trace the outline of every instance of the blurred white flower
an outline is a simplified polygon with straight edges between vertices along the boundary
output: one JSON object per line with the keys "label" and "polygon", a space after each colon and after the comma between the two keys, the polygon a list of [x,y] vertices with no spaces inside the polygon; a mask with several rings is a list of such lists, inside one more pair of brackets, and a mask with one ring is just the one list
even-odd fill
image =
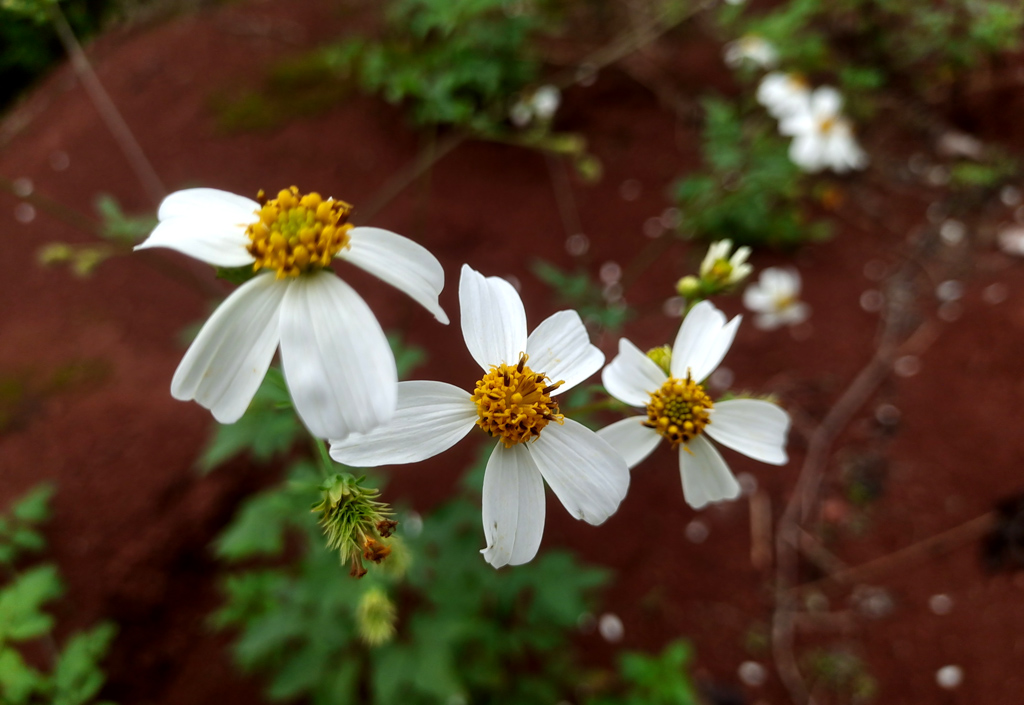
{"label": "blurred white flower", "polygon": [[810,87],[805,78],[801,75],[794,73],[773,72],[766,75],[759,84],[756,96],[757,100],[777,119],[781,119],[793,114],[804,112],[808,109],[810,100]]}
{"label": "blurred white flower", "polygon": [[619,340],[619,354],[602,371],[602,382],[612,396],[631,406],[645,408],[646,414],[624,419],[600,430],[598,434],[620,453],[631,468],[641,463],[664,438],[678,454],[684,497],[691,507],[698,509],[711,502],[734,499],[740,495],[741,487],[726,463],[708,437],[751,458],[774,465],[783,465],[788,461],[785,446],[790,420],[786,412],[772,402],[755,399],[734,399],[712,402],[702,383],[714,372],[730,347],[741,320],[739,315],[727,323],[724,314],[708,301],[702,301],[693,307],[684,320],[673,344],[667,370],[625,338]]}
{"label": "blurred white flower", "polygon": [[773,45],[763,38],[755,35],[747,35],[737,40],[729,42],[725,45],[723,54],[726,64],[735,69],[745,61],[750,61],[764,68],[772,68],[777,64],[778,54]]}
{"label": "blurred white flower", "polygon": [[705,257],[700,267],[700,275],[702,279],[709,280],[721,286],[731,286],[746,278],[753,270],[753,266],[747,263],[751,251],[750,247],[743,246],[736,249],[730,258],[733,242],[727,238],[711,244]]}
{"label": "blurred white flower", "polygon": [[843,99],[836,89],[825,86],[817,89],[811,94],[805,108],[780,118],[779,131],[794,138],[789,151],[790,159],[804,171],[815,173],[829,167],[840,174],[852,169],[864,169],[868,163],[868,157],[855,140],[851,122],[841,114]]}
{"label": "blurred white flower", "polygon": [[770,267],[761,271],[759,281],[747,287],[743,295],[743,303],[748,309],[757,314],[754,323],[757,328],[764,330],[772,330],[784,325],[796,325],[806,320],[810,314],[810,306],[799,300],[801,281],[799,273],[795,269]]}
{"label": "blurred white flower", "polygon": [[464,264],[459,289],[463,337],[471,355],[484,371],[472,392],[437,381],[411,381],[398,383],[398,410],[391,422],[372,431],[331,442],[330,456],[348,466],[365,467],[416,462],[437,455],[457,443],[476,426],[498,441],[484,470],[482,519],[487,546],[481,553],[493,567],[523,564],[533,559],[540,545],[545,519],[545,481],[574,518],[600,525],[617,510],[629,487],[629,472],[624,459],[592,430],[561,415],[556,398],[594,374],[604,362],[604,355],[593,345],[578,313],[567,309],[551,315],[527,336],[526,314],[520,296],[506,280],[482,275]]}
{"label": "blurred white flower", "polygon": [[510,109],[509,117],[514,125],[521,128],[527,126],[534,121],[549,122],[554,116],[561,102],[561,91],[555,86],[550,84],[541,86],[532,92],[524,94]]}
{"label": "blurred white flower", "polygon": [[354,227],[348,221],[351,205],[313,193],[303,195],[293,186],[268,199],[261,193],[259,202],[220,190],[201,188],[178,191],[165,198],[158,211],[159,224],[137,249],[165,246],[217,267],[251,267],[259,273],[230,294],[208,319],[185,354],[172,379],[171,392],[174,399],[198,401],[221,423],[232,424],[243,415],[260,385],[278,348],[295,410],[314,436],[334,439],[369,430],[389,420],[395,412],[398,380],[393,353],[379,324],[364,300],[329,268],[334,258],[343,259],[405,292],[446,325],[449,321],[437,301],[445,279],[441,265],[425,248],[400,235],[378,228]]}

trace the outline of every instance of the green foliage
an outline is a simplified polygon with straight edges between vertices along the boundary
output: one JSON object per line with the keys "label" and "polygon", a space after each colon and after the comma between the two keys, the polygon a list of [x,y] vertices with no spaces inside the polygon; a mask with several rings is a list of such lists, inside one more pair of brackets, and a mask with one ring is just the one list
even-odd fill
{"label": "green foliage", "polygon": [[574,273],[564,271],[552,263],[542,260],[536,260],[530,268],[536,276],[554,290],[558,302],[576,310],[586,323],[594,323],[611,332],[619,331],[632,314],[631,310],[621,300],[609,301],[605,296],[605,289],[586,272],[579,270]]}
{"label": "green foliage", "polygon": [[392,0],[388,6],[388,32],[384,41],[348,40],[330,48],[326,54],[337,69],[352,74],[365,91],[383,96],[388,102],[406,104],[414,121],[421,125],[458,125],[483,134],[502,133],[511,97],[539,78],[540,62],[530,44],[530,38],[551,26],[551,18],[544,15],[536,3],[525,3],[508,0]]}
{"label": "green foliage", "polygon": [[[321,477],[312,465],[302,462],[292,469],[288,483],[250,499],[215,545],[218,556],[231,563],[280,556],[286,544],[299,550],[299,558],[281,567],[244,569],[227,575],[223,583],[227,603],[213,617],[214,625],[240,631],[232,651],[242,668],[265,675],[269,697],[276,699],[302,697],[314,703],[369,702],[382,704],[471,702],[518,703],[554,702],[569,691],[571,673],[567,639],[580,614],[589,608],[589,594],[605,581],[605,572],[582,565],[567,553],[551,551],[514,570],[495,571],[480,558],[480,508],[466,498],[448,502],[424,520],[422,533],[404,532],[402,521],[391,557],[361,580],[350,578],[335,554],[323,549],[321,533],[308,506]],[[382,602],[399,606],[395,636],[376,647],[365,642],[381,642],[366,623],[365,605]]]}
{"label": "green foliage", "polygon": [[589,699],[586,705],[698,705],[699,700],[689,672],[693,651],[688,642],[680,640],[668,644],[660,655],[652,656],[637,652],[627,652],[621,655],[619,662],[619,692]]}
{"label": "green foliage", "polygon": [[287,452],[303,433],[303,428],[294,412],[288,390],[282,372],[274,366],[268,372],[245,414],[234,424],[218,424],[215,432],[200,456],[198,467],[206,473],[228,460],[247,451],[256,462],[264,463]]}
{"label": "green foliage", "polygon": [[101,194],[96,198],[95,207],[101,219],[101,236],[116,243],[132,246],[143,240],[157,225],[157,219],[151,215],[133,216],[125,214],[117,200],[109,194]]}
{"label": "green foliage", "polygon": [[1024,28],[1024,6],[1017,0],[793,0],[775,5],[771,11],[752,17],[731,8],[719,17],[732,31],[760,35],[771,42],[778,49],[784,69],[815,73],[823,70],[834,71],[852,106],[859,106],[872,89],[884,83],[888,73],[895,72],[913,80],[923,92],[948,82],[965,70],[981,64],[989,55],[1019,49]]}
{"label": "green foliage", "polygon": [[[63,58],[63,51],[54,31],[47,21],[47,5],[56,4],[56,0],[0,0],[0,109],[4,108],[52,65]],[[111,0],[66,0],[60,4],[64,13],[75,32],[81,37],[85,37],[97,31],[108,8],[113,4]]]}
{"label": "green foliage", "polygon": [[704,170],[684,178],[675,185],[674,191],[682,216],[679,228],[685,236],[708,241],[730,239],[737,245],[793,246],[807,241],[824,239],[829,235],[826,223],[809,221],[800,204],[807,195],[807,181],[797,166],[790,161],[785,143],[766,120],[744,119],[739,109],[726,101],[710,98],[704,101],[706,116],[703,137]]}
{"label": "green foliage", "polygon": [[41,550],[46,547],[38,526],[49,517],[49,500],[53,491],[49,486],[40,486],[15,503],[9,513],[0,515],[0,560],[11,579],[0,585],[0,701],[6,705],[26,705],[43,702],[59,705],[82,705],[93,703],[106,678],[98,666],[117,631],[112,624],[104,623],[86,631],[73,634],[66,642],[63,649],[52,653],[52,672],[46,673],[25,662],[17,645],[50,637],[54,624],[54,618],[44,610],[45,605],[61,596],[63,589],[56,567],[48,564],[38,565],[19,571],[15,564],[27,553]]}

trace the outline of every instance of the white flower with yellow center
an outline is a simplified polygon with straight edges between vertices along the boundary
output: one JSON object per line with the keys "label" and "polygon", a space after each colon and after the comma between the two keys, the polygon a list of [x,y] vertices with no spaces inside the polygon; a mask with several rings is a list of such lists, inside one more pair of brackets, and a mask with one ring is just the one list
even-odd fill
{"label": "white flower with yellow center", "polygon": [[376,228],[354,227],[347,222],[352,206],[314,193],[302,195],[293,187],[268,200],[260,191],[259,202],[223,191],[201,188],[174,192],[159,207],[159,225],[137,249],[166,246],[217,267],[251,266],[259,273],[233,292],[205,323],[179,365],[171,383],[171,395],[180,400],[194,400],[211,411],[220,423],[233,423],[243,415],[261,383],[278,347],[287,384],[299,417],[316,437],[333,438],[368,431],[390,419],[396,407],[397,373],[393,354],[381,327],[364,300],[329,268],[335,257],[343,259],[404,291],[446,325],[449,321],[437,301],[445,279],[441,265],[425,248],[395,233]]}
{"label": "white flower with yellow center", "polygon": [[860,170],[868,165],[868,157],[855,140],[851,122],[841,114],[843,98],[836,89],[826,86],[817,89],[811,94],[805,108],[785,115],[780,119],[779,132],[794,138],[789,151],[790,159],[803,170],[810,173],[816,173],[828,168],[838,173],[843,173],[853,169]]}
{"label": "white flower with yellow center", "polygon": [[773,330],[785,325],[796,325],[806,321],[810,314],[810,306],[800,300],[801,280],[799,273],[795,269],[770,267],[761,271],[759,280],[746,288],[743,295],[743,302],[747,309],[757,314],[754,322],[756,327],[763,330]]}
{"label": "white flower with yellow center", "polygon": [[344,464],[359,467],[418,462],[445,451],[477,426],[498,441],[486,467],[483,488],[483,526],[487,546],[482,553],[494,567],[530,562],[539,548],[545,519],[544,480],[572,515],[597,526],[617,510],[627,491],[630,473],[623,459],[594,432],[562,415],[555,398],[593,375],[604,363],[604,355],[590,343],[585,327],[576,311],[560,311],[547,318],[528,337],[524,306],[514,288],[502,278],[483,276],[464,264],[459,290],[464,341],[483,373],[470,392],[446,383],[431,381],[400,382],[398,386],[398,410],[392,422],[366,434],[355,434],[331,444],[331,457]]}
{"label": "white flower with yellow center", "polygon": [[725,461],[708,438],[759,461],[781,466],[788,461],[785,446],[790,420],[786,412],[771,402],[754,399],[735,399],[713,402],[702,383],[716,369],[731,345],[740,322],[739,315],[730,321],[710,302],[704,301],[693,307],[682,323],[667,361],[662,348],[655,357],[645,354],[626,338],[619,340],[619,353],[602,372],[603,385],[612,396],[630,406],[645,408],[646,414],[621,420],[599,431],[599,435],[622,454],[631,469],[646,458],[664,439],[678,452],[684,497],[689,506],[699,509],[711,502],[733,499],[740,495],[740,487]]}
{"label": "white flower with yellow center", "polygon": [[802,75],[794,73],[773,72],[766,75],[760,82],[756,95],[757,100],[777,119],[782,119],[790,115],[803,112],[807,110],[810,97],[810,86]]}
{"label": "white flower with yellow center", "polygon": [[731,286],[746,278],[754,269],[747,261],[751,252],[751,248],[744,246],[738,248],[732,253],[732,240],[724,239],[711,244],[700,267],[700,277],[706,280],[713,281],[721,286]]}
{"label": "white flower with yellow center", "polygon": [[778,53],[772,44],[763,38],[755,35],[746,35],[737,40],[727,43],[724,48],[723,57],[727,65],[733,68],[740,66],[744,61],[749,61],[763,68],[772,68],[778,63]]}

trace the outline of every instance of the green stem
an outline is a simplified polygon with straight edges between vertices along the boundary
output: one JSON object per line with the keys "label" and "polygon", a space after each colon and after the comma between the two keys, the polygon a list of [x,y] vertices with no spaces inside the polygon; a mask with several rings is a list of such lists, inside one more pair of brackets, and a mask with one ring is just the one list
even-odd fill
{"label": "green stem", "polygon": [[334,468],[334,462],[329,453],[325,443],[322,439],[315,437],[311,437],[318,452],[320,461],[319,465],[325,478],[331,475]]}

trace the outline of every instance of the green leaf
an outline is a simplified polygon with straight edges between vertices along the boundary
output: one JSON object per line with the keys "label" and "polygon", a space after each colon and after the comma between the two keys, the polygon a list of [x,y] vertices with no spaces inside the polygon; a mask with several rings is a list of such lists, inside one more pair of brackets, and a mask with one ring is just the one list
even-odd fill
{"label": "green leaf", "polygon": [[295,521],[297,514],[308,513],[308,501],[297,502],[295,496],[280,489],[271,489],[246,500],[232,521],[214,543],[214,550],[220,558],[230,561],[236,561],[258,555],[278,555],[283,548],[285,530],[290,523]]}
{"label": "green leaf", "polygon": [[41,606],[48,601],[59,597],[63,591],[55,565],[42,565],[31,569],[17,576],[13,582],[0,591],[0,644],[5,640],[14,641],[22,641],[40,636],[52,630],[54,620],[51,616],[40,611]]}
{"label": "green leaf", "polygon": [[49,504],[55,490],[51,484],[43,484],[34,488],[13,505],[11,512],[15,518],[28,523],[40,523],[46,521],[50,514]]}
{"label": "green leaf", "polygon": [[293,409],[282,373],[276,368],[271,368],[268,372],[245,414],[236,423],[228,425],[218,425],[213,437],[201,454],[198,464],[201,471],[208,472],[237,455],[247,452],[258,462],[266,462],[287,452],[304,431]]}
{"label": "green leaf", "polygon": [[74,635],[65,645],[59,657],[52,677],[54,690],[53,705],[82,705],[92,700],[97,694],[106,680],[106,676],[100,668],[99,663],[105,656],[116,633],[116,627],[110,623],[102,623],[85,632]]}
{"label": "green leaf", "polygon": [[257,275],[257,273],[250,264],[238,267],[216,267],[216,278],[237,285],[243,284]]}
{"label": "green leaf", "polygon": [[0,653],[0,701],[6,705],[20,705],[28,702],[33,695],[43,689],[45,681],[41,674],[24,662],[19,652],[11,648],[1,648]]}

